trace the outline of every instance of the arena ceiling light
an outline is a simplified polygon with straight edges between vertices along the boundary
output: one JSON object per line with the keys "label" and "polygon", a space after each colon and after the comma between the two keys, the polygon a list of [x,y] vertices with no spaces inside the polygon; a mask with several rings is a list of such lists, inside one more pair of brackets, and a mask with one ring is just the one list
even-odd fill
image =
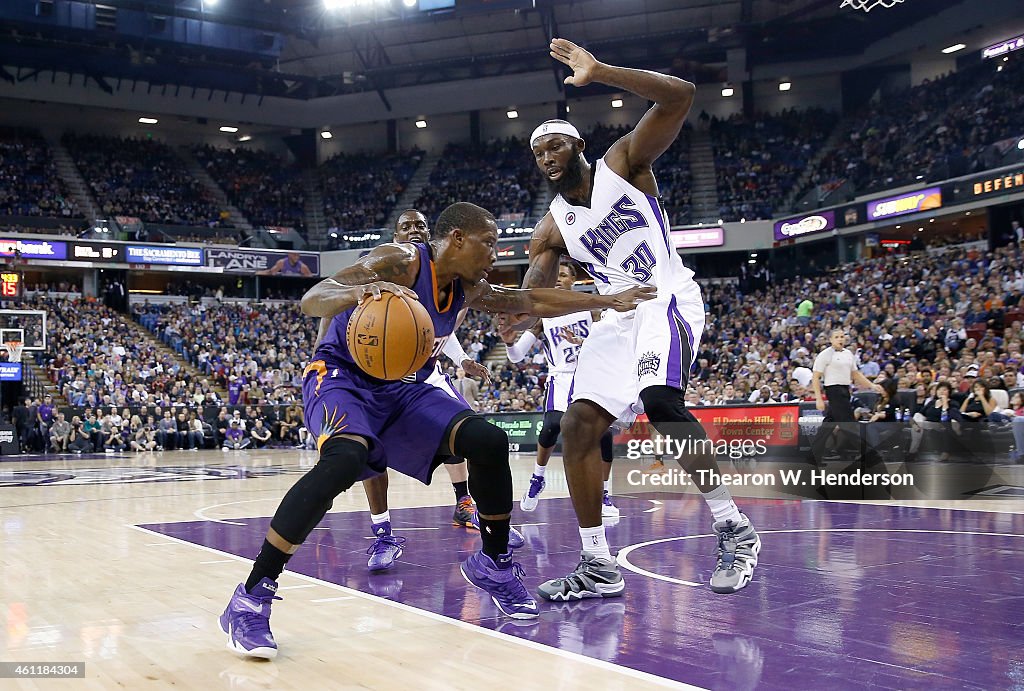
{"label": "arena ceiling light", "polygon": [[1024,138],[1023,138],[1019,140],[1017,144],[1017,148],[1020,150],[1024,150]]}
{"label": "arena ceiling light", "polygon": [[411,9],[415,7],[416,7],[417,1],[418,0],[403,0],[403,5],[407,8]]}
{"label": "arena ceiling light", "polygon": [[322,139],[328,140],[333,138],[333,133],[329,130],[324,130],[320,132],[320,135]]}
{"label": "arena ceiling light", "polygon": [[726,98],[734,96],[734,86],[727,84],[722,87],[721,92],[721,96]]}
{"label": "arena ceiling light", "polygon": [[959,51],[967,47],[962,43],[956,43],[958,44],[951,45],[941,50],[942,54],[951,54]]}
{"label": "arena ceiling light", "polygon": [[509,109],[506,113],[507,118],[510,119],[515,119],[519,117],[519,112],[515,109]]}
{"label": "arena ceiling light", "polygon": [[616,98],[611,100],[611,107],[614,108],[619,108],[623,107],[623,100],[620,98]]}
{"label": "arena ceiling light", "polygon": [[250,135],[243,135],[238,138],[238,142],[247,142],[253,139],[254,138]]}
{"label": "arena ceiling light", "polygon": [[784,80],[779,82],[778,88],[780,92],[785,92],[790,90],[792,85],[789,80]]}
{"label": "arena ceiling light", "polygon": [[148,117],[140,117],[138,120],[139,123],[144,124],[157,124],[159,119]]}
{"label": "arena ceiling light", "polygon": [[239,128],[231,126],[222,126],[218,129],[222,132],[227,133],[237,133]]}
{"label": "arena ceiling light", "polygon": [[423,129],[427,127],[427,123],[425,119],[419,119],[415,121],[415,126],[420,129]]}

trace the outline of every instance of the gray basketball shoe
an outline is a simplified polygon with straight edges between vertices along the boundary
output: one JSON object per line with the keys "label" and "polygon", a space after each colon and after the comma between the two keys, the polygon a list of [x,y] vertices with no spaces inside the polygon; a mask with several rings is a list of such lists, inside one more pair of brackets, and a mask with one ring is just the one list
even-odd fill
{"label": "gray basketball shoe", "polygon": [[614,559],[602,559],[583,550],[580,562],[572,573],[565,577],[548,581],[540,585],[537,590],[538,596],[550,601],[576,601],[588,598],[604,598],[621,596],[624,590],[624,580]]}
{"label": "gray basketball shoe", "polygon": [[722,521],[713,523],[713,529],[718,538],[718,559],[715,570],[710,579],[710,587],[714,593],[735,593],[749,584],[758,561],[758,555],[761,548],[761,541],[750,521],[745,515],[741,514],[741,520],[737,525],[732,521]]}

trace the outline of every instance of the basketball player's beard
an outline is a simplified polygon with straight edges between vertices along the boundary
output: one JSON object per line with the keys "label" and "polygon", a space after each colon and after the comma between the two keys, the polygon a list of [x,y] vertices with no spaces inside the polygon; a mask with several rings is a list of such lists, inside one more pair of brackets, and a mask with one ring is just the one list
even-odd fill
{"label": "basketball player's beard", "polygon": [[580,186],[584,178],[584,169],[581,156],[577,153],[568,163],[560,178],[556,180],[547,179],[548,184],[553,193],[565,196]]}

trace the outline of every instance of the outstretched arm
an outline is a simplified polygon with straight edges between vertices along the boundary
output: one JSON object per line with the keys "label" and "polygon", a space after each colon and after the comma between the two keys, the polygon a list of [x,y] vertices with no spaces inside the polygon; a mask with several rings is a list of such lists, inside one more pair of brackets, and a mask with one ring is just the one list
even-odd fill
{"label": "outstretched arm", "polygon": [[656,296],[655,288],[647,286],[638,286],[614,295],[603,295],[548,288],[528,289],[509,289],[482,281],[467,291],[467,304],[478,309],[494,313],[526,314],[538,317],[555,317],[579,311],[610,308],[622,312],[635,309],[638,304]]}
{"label": "outstretched arm", "polygon": [[602,63],[586,50],[565,39],[555,38],[550,43],[550,56],[575,70],[564,82],[578,87],[597,82],[628,91],[654,103],[633,130],[618,141],[608,151],[604,159],[616,173],[627,179],[632,179],[651,166],[656,159],[669,148],[675,140],[692,105],[696,88],[693,83],[668,75],[649,71],[625,68]]}
{"label": "outstretched arm", "polygon": [[357,304],[368,294],[379,300],[382,291],[395,293],[418,299],[410,287],[414,284],[418,267],[418,254],[414,246],[406,245],[385,244],[378,247],[351,266],[316,284],[302,297],[301,306],[304,315],[329,319]]}

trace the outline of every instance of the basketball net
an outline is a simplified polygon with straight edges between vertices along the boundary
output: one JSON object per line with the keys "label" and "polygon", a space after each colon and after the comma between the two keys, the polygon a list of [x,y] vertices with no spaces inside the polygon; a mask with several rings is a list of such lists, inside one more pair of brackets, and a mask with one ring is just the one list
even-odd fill
{"label": "basketball net", "polygon": [[880,6],[886,8],[891,8],[896,4],[904,2],[904,0],[841,0],[840,8],[849,6],[855,9],[859,9],[869,13],[873,8]]}
{"label": "basketball net", "polygon": [[8,362],[22,362],[23,346],[23,342],[19,341],[4,341],[3,346],[8,356]]}

